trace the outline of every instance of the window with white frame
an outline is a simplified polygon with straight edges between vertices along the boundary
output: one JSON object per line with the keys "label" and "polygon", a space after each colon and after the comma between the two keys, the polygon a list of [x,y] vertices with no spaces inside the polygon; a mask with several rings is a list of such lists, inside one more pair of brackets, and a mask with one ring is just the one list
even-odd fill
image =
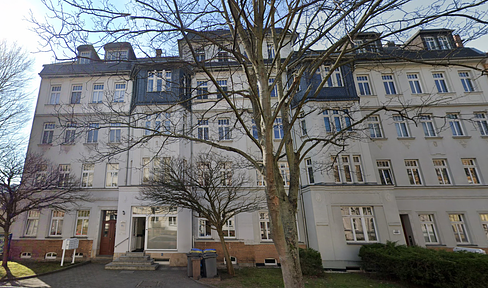
{"label": "window with white frame", "polygon": [[346,241],[351,242],[377,242],[378,238],[376,232],[376,227],[374,219],[373,211],[373,207],[348,207],[342,206],[341,209],[344,230]]}
{"label": "window with white frame", "polygon": [[89,123],[89,128],[87,132],[87,143],[97,143],[98,141],[98,137],[99,123]]}
{"label": "window with white frame", "polygon": [[211,226],[208,220],[204,218],[199,218],[198,221],[198,237],[201,238],[210,238],[211,236]]}
{"label": "window with white frame", "polygon": [[43,135],[41,143],[44,144],[51,144],[53,140],[53,136],[55,127],[55,123],[44,123]]}
{"label": "window with white frame", "polygon": [[411,91],[412,94],[420,94],[422,93],[422,89],[420,81],[420,78],[418,73],[407,73],[407,77]]}
{"label": "window with white frame", "polygon": [[309,184],[313,184],[315,182],[314,179],[314,175],[313,164],[311,158],[307,158],[306,160],[305,158],[306,170]]}
{"label": "window with white frame", "polygon": [[152,134],[151,125],[151,117],[149,114],[147,117],[146,115],[145,123],[144,127],[145,125],[144,135],[148,135]]}
{"label": "window with white frame", "polygon": [[268,59],[274,59],[275,57],[275,53],[274,44],[272,43],[268,43],[267,45],[267,49]]}
{"label": "window with white frame", "polygon": [[467,178],[468,184],[480,184],[480,180],[478,171],[477,170],[476,163],[475,159],[471,158],[472,159],[461,159],[464,168],[465,174]]}
{"label": "window with white frame", "polygon": [[231,217],[229,220],[227,220],[223,227],[223,232],[224,238],[235,238],[236,236],[235,221],[235,217]]}
{"label": "window with white frame", "polygon": [[323,110],[325,128],[327,133],[335,132],[339,132],[346,128],[351,126],[351,120],[349,116],[348,111],[347,109],[340,110],[336,109],[332,110]]}
{"label": "window with white frame", "polygon": [[393,119],[397,133],[397,136],[401,138],[411,137],[410,136],[407,121],[403,116],[399,115],[393,115]]}
{"label": "window with white frame", "polygon": [[366,45],[364,45],[364,41],[362,40],[353,40],[353,47],[356,48],[357,48],[356,53],[365,53],[367,52]]}
{"label": "window with white frame", "polygon": [[81,98],[82,89],[82,85],[73,85],[72,88],[71,96],[70,100],[70,104],[80,104]]}
{"label": "window with white frame", "polygon": [[380,117],[376,115],[373,115],[368,117],[366,122],[367,122],[368,127],[370,136],[372,138],[383,138],[382,130],[381,125]]}
{"label": "window with white frame", "polygon": [[228,52],[222,51],[217,53],[217,61],[220,62],[227,62],[229,60],[229,56]]}
{"label": "window with white frame", "polygon": [[89,51],[82,51],[84,52],[80,52],[79,59],[79,64],[88,64],[92,61],[90,61],[90,56],[91,52]]}
{"label": "window with white frame", "polygon": [[121,124],[119,123],[110,123],[109,136],[109,143],[120,143],[121,141]]}
{"label": "window with white frame", "polygon": [[482,136],[488,136],[488,129],[487,116],[485,112],[475,112],[474,115],[476,125],[479,131]]}
{"label": "window with white frame", "polygon": [[372,92],[370,86],[369,80],[367,75],[360,75],[356,77],[356,78],[359,91],[359,95],[372,95]]}
{"label": "window with white frame", "polygon": [[377,160],[376,162],[378,169],[379,174],[381,183],[383,185],[393,185],[394,183],[393,173],[392,171],[391,164],[389,160]]}
{"label": "window with white frame", "polygon": [[419,218],[421,225],[421,227],[424,238],[426,244],[435,244],[439,243],[439,241],[434,220],[434,215],[432,214],[419,214]]}
{"label": "window with white frame", "polygon": [[50,225],[49,236],[61,236],[62,234],[63,219],[64,219],[65,212],[56,210],[53,210],[51,214],[51,220]]}
{"label": "window with white frame", "polygon": [[46,252],[45,259],[48,260],[55,260],[57,256],[57,253],[55,252],[48,252],[47,254]]}
{"label": "window with white frame", "polygon": [[452,132],[453,136],[462,136],[465,134],[464,133],[459,115],[460,114],[454,113],[448,113],[447,115],[447,119]]}
{"label": "window with white frame", "polygon": [[361,156],[359,155],[354,155],[352,156],[353,160],[354,170],[357,182],[360,183],[364,182],[364,177],[362,169],[361,158]]}
{"label": "window with white frame", "polygon": [[230,124],[230,119],[226,118],[228,119],[218,119],[218,125],[219,139],[220,141],[225,140],[229,140],[231,139]]}
{"label": "window with white frame", "polygon": [[35,186],[42,186],[46,185],[47,175],[47,165],[45,164],[36,164],[36,173],[34,183]]}
{"label": "window with white frame", "polygon": [[341,158],[342,169],[341,169],[344,174],[344,179],[346,183],[351,183],[353,182],[351,165],[350,161],[350,157],[347,155],[342,155]]}
{"label": "window with white frame", "polygon": [[421,177],[420,174],[420,169],[418,164],[418,160],[405,160],[405,164],[409,181],[411,185],[421,185],[422,183]]}
{"label": "window with white frame", "polygon": [[165,71],[165,91],[171,91],[172,81],[172,72],[170,71]]}
{"label": "window with white frame", "polygon": [[445,73],[439,72],[434,72],[436,73],[432,73],[437,90],[438,93],[447,93],[449,92],[446,80],[444,74]]}
{"label": "window with white frame", "polygon": [[419,117],[424,133],[425,137],[433,137],[437,136],[435,127],[432,115],[428,114],[424,114]]}
{"label": "window with white frame", "polygon": [[260,232],[261,240],[264,241],[268,241],[272,240],[271,233],[269,217],[268,212],[262,211],[263,212],[259,212],[259,218]]}
{"label": "window with white frame", "polygon": [[111,61],[115,61],[128,60],[128,51],[126,50],[111,50],[109,51],[108,51],[106,56],[106,60]]}
{"label": "window with white frame", "polygon": [[289,167],[287,162],[279,162],[278,164],[280,171],[280,173],[283,179],[283,182],[284,186],[289,186],[290,182],[290,174]]}
{"label": "window with white frame", "polygon": [[94,84],[93,87],[92,103],[102,103],[104,95],[104,84]]}
{"label": "window with white frame", "polygon": [[221,181],[220,181],[222,186],[228,186],[232,185],[232,179],[233,175],[232,166],[232,162],[224,162],[220,170],[220,177]]}
{"label": "window with white frame", "polygon": [[341,183],[342,181],[342,179],[339,167],[339,163],[338,157],[334,156],[331,156],[331,160],[333,164],[333,171],[334,181],[337,183]]}
{"label": "window with white frame", "polygon": [[439,43],[440,49],[443,50],[447,50],[451,49],[451,45],[447,37],[445,36],[438,36],[437,38]]}
{"label": "window with white frame", "polygon": [[303,136],[307,136],[308,134],[306,123],[306,121],[305,117],[303,113],[301,113],[300,118],[301,118],[300,122],[301,134]]}
{"label": "window with white frame", "polygon": [[436,50],[438,49],[437,44],[434,37],[430,37],[424,37],[424,39],[426,46],[427,50]]}
{"label": "window with white frame", "polygon": [[258,129],[254,119],[251,119],[252,125],[252,132],[253,138],[258,139],[259,137]]}
{"label": "window with white frame", "polygon": [[274,121],[273,132],[274,130],[274,139],[283,139],[284,135],[283,125],[282,122],[282,118],[276,118]]}
{"label": "window with white frame", "polygon": [[277,97],[278,95],[278,90],[277,85],[274,85],[275,78],[274,80],[274,78],[270,78],[269,77],[268,82],[270,88],[272,87],[271,91],[270,92],[270,97]]}
{"label": "window with white frame", "polygon": [[94,164],[83,164],[82,169],[83,169],[82,174],[82,187],[85,188],[90,188],[93,186],[94,168]]}
{"label": "window with white frame", "polygon": [[169,216],[168,219],[168,226],[177,226],[177,217],[175,216]]}
{"label": "window with white frame", "polygon": [[464,214],[449,214],[449,217],[453,231],[456,241],[459,244],[464,244],[469,243],[469,240],[465,222],[464,218]]}
{"label": "window with white frame", "polygon": [[[171,113],[167,112],[165,113],[164,114],[164,120],[163,118],[164,124],[164,129],[163,134],[170,134],[172,130],[171,115]],[[160,131],[160,126],[159,121],[156,121],[155,124],[155,130]]]}
{"label": "window with white frame", "polygon": [[110,188],[111,187],[118,187],[118,178],[119,164],[117,163],[107,163],[106,178],[106,184],[105,186]]}
{"label": "window with white frame", "polygon": [[59,85],[55,85],[57,86],[51,86],[51,92],[49,102],[49,104],[55,105],[59,104],[60,98],[61,86]]}
{"label": "window with white frame", "polygon": [[65,134],[64,144],[74,144],[76,135],[76,123],[74,122],[71,122],[67,123]]}
{"label": "window with white frame", "polygon": [[142,165],[143,163],[142,172],[143,172],[142,175],[143,176],[142,181],[144,183],[148,183],[150,179],[151,174],[150,165],[150,159],[149,157],[146,157],[142,158]]}
{"label": "window with white frame", "polygon": [[75,236],[87,236],[88,234],[88,228],[90,211],[88,210],[78,210],[77,212],[76,227]]}
{"label": "window with white frame", "polygon": [[196,91],[197,95],[196,99],[208,99],[208,92],[207,81],[197,81],[197,86]]}
{"label": "window with white frame", "polygon": [[70,182],[70,164],[60,164],[59,167],[58,187],[65,187],[69,186]]}
{"label": "window with white frame", "polygon": [[265,182],[264,177],[257,169],[256,172],[256,185],[259,186],[265,186]]}
{"label": "window with white frame", "polygon": [[198,120],[197,125],[197,138],[199,139],[208,140],[209,138],[209,132],[208,119],[201,119],[203,120]]}
{"label": "window with white frame", "polygon": [[385,93],[388,95],[390,95],[397,94],[396,87],[395,88],[394,78],[392,74],[382,74],[382,81],[385,89]]}
{"label": "window with white frame", "polygon": [[116,83],[115,86],[115,90],[114,95],[113,102],[119,102],[117,103],[124,102],[124,101],[126,89],[126,83]]}
{"label": "window with white frame", "polygon": [[451,184],[450,175],[449,177],[449,172],[446,159],[433,159],[433,162],[435,170],[438,180],[439,184],[444,185],[446,185]]}
{"label": "window with white frame", "polygon": [[483,229],[485,233],[486,238],[488,239],[488,214],[486,213],[482,213],[481,215],[480,213],[480,218]]}
{"label": "window with white frame", "polygon": [[343,87],[344,85],[340,67],[336,68],[331,74],[330,71],[330,67],[326,66],[320,66],[318,70],[321,76],[321,79],[325,79],[330,72],[330,75],[325,84],[325,87]]}
{"label": "window with white frame", "polygon": [[462,72],[458,72],[461,82],[463,86],[464,92],[474,92],[475,90],[474,82],[469,72],[465,71],[460,71]]}
{"label": "window with white frame", "polygon": [[163,91],[163,75],[164,71],[148,71],[147,82],[147,92],[152,92]]}
{"label": "window with white frame", "polygon": [[[225,93],[227,92],[227,80],[217,80],[217,83],[221,90]],[[223,98],[223,97],[222,93],[218,90],[217,89],[218,94],[217,92],[217,99],[219,99]]]}
{"label": "window with white frame", "polygon": [[203,48],[198,48],[200,49],[195,49],[195,53],[196,61],[199,62],[204,62],[205,60],[205,49]]}
{"label": "window with white frame", "polygon": [[24,234],[24,236],[36,236],[39,224],[40,212],[39,210],[31,210],[27,212],[27,219],[26,226]]}

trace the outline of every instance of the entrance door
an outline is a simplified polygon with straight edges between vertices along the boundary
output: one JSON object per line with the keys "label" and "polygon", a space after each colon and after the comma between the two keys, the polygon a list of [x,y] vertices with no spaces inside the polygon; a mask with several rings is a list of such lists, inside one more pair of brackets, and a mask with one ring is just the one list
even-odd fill
{"label": "entrance door", "polygon": [[115,235],[117,214],[117,210],[104,210],[102,214],[103,218],[102,223],[102,227],[100,244],[100,248],[99,255],[114,255]]}
{"label": "entrance door", "polygon": [[407,246],[411,246],[415,245],[415,241],[414,239],[410,221],[409,219],[409,215],[407,214],[400,214],[400,217],[404,234],[404,238],[405,236]]}
{"label": "entrance door", "polygon": [[146,230],[145,227],[146,221],[146,217],[132,217],[133,225],[131,244],[131,251],[134,252],[140,252],[144,251],[145,238],[145,234]]}

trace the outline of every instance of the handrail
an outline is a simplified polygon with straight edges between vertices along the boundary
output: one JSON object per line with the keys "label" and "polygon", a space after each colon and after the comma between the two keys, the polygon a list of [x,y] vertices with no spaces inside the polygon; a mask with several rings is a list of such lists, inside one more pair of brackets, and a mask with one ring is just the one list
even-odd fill
{"label": "handrail", "polygon": [[124,242],[129,239],[130,236],[128,236],[128,237],[120,242],[116,245],[113,247],[115,248]]}

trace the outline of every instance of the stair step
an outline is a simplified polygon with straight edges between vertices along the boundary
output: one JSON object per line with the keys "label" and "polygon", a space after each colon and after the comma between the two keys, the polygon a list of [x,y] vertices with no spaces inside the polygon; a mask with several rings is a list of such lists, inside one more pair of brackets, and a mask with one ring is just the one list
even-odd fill
{"label": "stair step", "polygon": [[125,265],[120,265],[120,263],[115,264],[114,262],[113,262],[106,265],[105,264],[105,269],[110,270],[156,270],[159,266],[159,264],[155,263],[153,263],[149,265],[129,265],[131,264]]}
{"label": "stair step", "polygon": [[146,256],[144,252],[126,252],[125,256],[136,257],[141,257]]}
{"label": "stair step", "polygon": [[152,259],[148,256],[140,257],[124,256],[120,256],[120,257],[114,260],[115,261],[127,261],[140,262],[149,261]]}

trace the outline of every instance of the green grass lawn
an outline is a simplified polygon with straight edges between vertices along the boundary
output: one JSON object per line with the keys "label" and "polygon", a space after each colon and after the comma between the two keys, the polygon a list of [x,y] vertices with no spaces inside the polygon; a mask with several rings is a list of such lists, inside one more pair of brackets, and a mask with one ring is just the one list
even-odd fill
{"label": "green grass lawn", "polygon": [[[322,277],[312,277],[304,276],[305,287],[349,288],[362,288],[366,287],[391,288],[399,288],[412,287],[395,282],[377,279],[376,279],[369,274],[359,273],[327,273]],[[283,287],[282,275],[280,269],[246,268],[236,269],[236,276],[232,278],[227,278],[225,272],[219,271],[222,276],[222,281],[211,283],[216,286],[224,288],[225,287],[239,288],[244,287],[257,287],[270,288]]]}
{"label": "green grass lawn", "polygon": [[[61,269],[73,265],[69,262],[67,263],[65,262],[63,267],[60,266],[60,262],[18,262],[13,262],[8,262],[8,266],[13,276],[17,278],[20,277],[31,276],[44,273]],[[3,267],[0,267],[0,278],[4,277],[7,273]]]}

